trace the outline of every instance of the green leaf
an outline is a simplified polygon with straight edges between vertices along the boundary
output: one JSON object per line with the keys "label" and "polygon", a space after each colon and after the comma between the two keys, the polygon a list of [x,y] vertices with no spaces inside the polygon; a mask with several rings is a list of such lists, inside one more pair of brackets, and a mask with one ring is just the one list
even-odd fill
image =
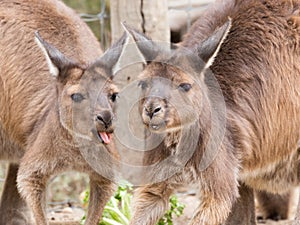
{"label": "green leaf", "polygon": [[[102,219],[99,225],[128,225],[131,217],[131,207],[130,209],[132,198],[132,185],[125,182],[119,186],[114,196],[111,197],[111,198],[105,207],[103,212]],[[169,210],[166,211],[164,215],[159,221],[156,225],[173,225],[173,219],[174,215],[178,217],[182,215],[185,205],[178,202],[178,199],[175,195],[170,197],[169,202],[170,203]],[[88,202],[89,194],[87,190],[84,201]],[[83,217],[81,223],[82,224],[84,223],[85,217]]]}
{"label": "green leaf", "polygon": [[132,195],[127,193],[128,194],[124,196],[122,201],[121,202],[121,209],[123,213],[126,217],[126,218],[130,220],[131,216],[131,210],[130,205],[132,197]]}
{"label": "green leaf", "polygon": [[114,220],[107,218],[102,218],[102,222],[104,222],[100,225],[125,225],[123,224],[122,224],[118,222],[117,222]]}
{"label": "green leaf", "polygon": [[129,221],[123,213],[117,208],[112,207],[108,206],[105,206],[105,209],[110,213],[111,217],[117,221],[118,222],[123,223],[121,224],[125,225],[129,224]]}

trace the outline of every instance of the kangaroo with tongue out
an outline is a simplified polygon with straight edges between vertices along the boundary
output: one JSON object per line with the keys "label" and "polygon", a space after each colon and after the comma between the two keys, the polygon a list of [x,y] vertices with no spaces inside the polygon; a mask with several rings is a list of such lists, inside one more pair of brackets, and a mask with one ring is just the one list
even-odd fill
{"label": "kangaroo with tongue out", "polygon": [[97,160],[103,160],[97,164],[107,171],[111,170],[111,163],[103,157],[114,152],[112,139],[115,105],[118,90],[113,83],[113,67],[118,61],[122,51],[122,46],[127,39],[125,35],[113,46],[102,55],[99,43],[85,23],[70,9],[62,1],[54,0],[30,0],[26,1],[18,0],[3,0],[0,4],[0,142],[0,159],[10,162],[0,202],[0,225],[12,224],[17,225],[47,225],[46,208],[46,188],[49,181],[55,175],[70,170],[80,171],[90,175],[90,192],[88,212],[85,224],[90,225],[97,225],[102,214],[103,208],[113,192],[115,186],[112,180],[112,176],[105,176],[93,167],[88,158],[88,154],[101,153]]}
{"label": "kangaroo with tongue out", "polygon": [[99,132],[98,132],[101,142],[102,140],[105,144],[109,144],[111,141],[112,136],[111,134],[113,131],[111,124],[112,125],[113,116],[114,117],[111,111],[106,110],[106,111],[101,112],[97,115],[97,119],[98,123],[96,124],[97,128],[97,130],[103,130]]}

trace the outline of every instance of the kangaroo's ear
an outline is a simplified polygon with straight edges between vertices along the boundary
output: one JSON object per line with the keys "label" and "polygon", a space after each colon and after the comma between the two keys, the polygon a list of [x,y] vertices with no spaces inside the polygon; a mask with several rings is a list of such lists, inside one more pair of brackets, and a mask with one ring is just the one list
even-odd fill
{"label": "kangaroo's ear", "polygon": [[231,26],[231,19],[229,18],[227,22],[213,33],[213,34],[202,42],[202,43],[198,45],[196,50],[198,54],[198,55],[206,64],[206,68],[210,67],[212,64],[219,51],[222,44],[226,38],[230,30]]}
{"label": "kangaroo's ear", "polygon": [[102,56],[98,59],[96,64],[100,65],[105,68],[106,73],[108,77],[113,78],[115,73],[115,67],[118,67],[118,63],[122,56],[124,51],[124,48],[128,42],[128,34],[125,32],[124,32],[120,39],[114,43],[111,47],[104,52],[103,56]]}
{"label": "kangaroo's ear", "polygon": [[139,32],[126,24],[127,23],[122,23],[123,27],[128,34],[132,37],[136,44],[139,50],[143,56],[146,62],[150,62],[154,60],[159,53],[159,46],[155,43],[149,38],[145,35],[143,33]]}
{"label": "kangaroo's ear", "polygon": [[46,59],[50,73],[53,76],[62,81],[68,76],[70,69],[75,68],[79,68],[79,66],[69,59],[66,56],[53,46],[42,39],[37,30],[35,33],[35,40],[38,45],[41,49]]}

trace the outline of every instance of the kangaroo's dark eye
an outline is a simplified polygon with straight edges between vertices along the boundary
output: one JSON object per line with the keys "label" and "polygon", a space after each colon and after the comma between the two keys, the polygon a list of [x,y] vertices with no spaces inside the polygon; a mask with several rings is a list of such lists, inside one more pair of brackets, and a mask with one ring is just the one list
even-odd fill
{"label": "kangaroo's dark eye", "polygon": [[114,102],[115,102],[118,97],[118,92],[116,92],[110,95],[110,97],[111,101]]}
{"label": "kangaroo's dark eye", "polygon": [[75,93],[71,95],[72,100],[77,103],[80,103],[84,98],[84,96],[80,93]]}
{"label": "kangaroo's dark eye", "polygon": [[146,81],[140,81],[138,84],[139,88],[140,86],[142,90],[143,88],[143,90],[147,88],[148,86],[148,85]]}
{"label": "kangaroo's dark eye", "polygon": [[188,92],[192,87],[192,85],[188,83],[181,83],[178,87],[179,89],[185,92]]}

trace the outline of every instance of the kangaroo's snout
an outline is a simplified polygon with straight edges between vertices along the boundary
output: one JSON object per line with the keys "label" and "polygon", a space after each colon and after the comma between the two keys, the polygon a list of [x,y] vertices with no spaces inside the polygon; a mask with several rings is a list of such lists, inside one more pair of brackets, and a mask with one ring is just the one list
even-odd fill
{"label": "kangaroo's snout", "polygon": [[112,125],[113,117],[113,113],[110,111],[108,110],[104,110],[106,111],[101,112],[96,115],[96,122],[100,124],[105,129],[107,129],[111,127]]}

